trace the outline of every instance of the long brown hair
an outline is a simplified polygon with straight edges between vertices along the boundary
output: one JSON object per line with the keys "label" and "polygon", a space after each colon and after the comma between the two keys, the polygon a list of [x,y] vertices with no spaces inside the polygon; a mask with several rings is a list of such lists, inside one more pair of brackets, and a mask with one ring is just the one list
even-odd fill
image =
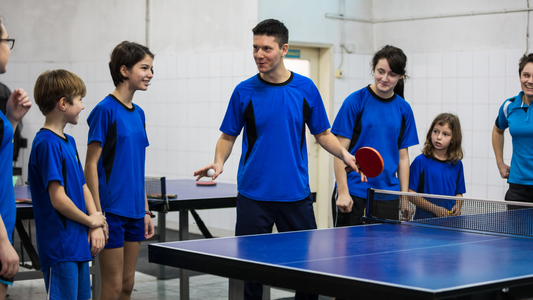
{"label": "long brown hair", "polygon": [[422,152],[425,156],[430,157],[434,157],[434,147],[431,140],[432,133],[436,125],[445,126],[443,125],[448,125],[452,132],[452,137],[451,142],[447,150],[448,158],[448,162],[455,163],[463,158],[462,141],[462,134],[460,122],[459,118],[455,115],[450,113],[441,113],[435,118],[430,127],[427,134],[425,143]]}

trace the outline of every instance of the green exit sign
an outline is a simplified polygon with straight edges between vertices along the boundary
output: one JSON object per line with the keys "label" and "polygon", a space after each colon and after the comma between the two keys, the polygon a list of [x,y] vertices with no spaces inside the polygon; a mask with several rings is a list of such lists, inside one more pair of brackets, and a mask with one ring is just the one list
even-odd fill
{"label": "green exit sign", "polygon": [[290,58],[297,58],[299,59],[301,55],[301,51],[299,50],[293,50],[289,49],[288,52],[285,57]]}

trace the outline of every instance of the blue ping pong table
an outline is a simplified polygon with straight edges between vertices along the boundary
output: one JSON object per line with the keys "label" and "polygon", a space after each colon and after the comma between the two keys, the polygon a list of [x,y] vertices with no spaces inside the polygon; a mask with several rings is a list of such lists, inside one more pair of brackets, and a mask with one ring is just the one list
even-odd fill
{"label": "blue ping pong table", "polygon": [[[155,263],[198,271],[235,279],[257,281],[264,284],[334,297],[365,299],[445,299],[511,289],[533,294],[533,239],[514,235],[492,234],[470,230],[445,229],[427,225],[403,222],[399,224],[384,223],[350,227],[190,241],[171,242],[149,245],[149,261]],[[230,288],[230,294],[239,296]]]}

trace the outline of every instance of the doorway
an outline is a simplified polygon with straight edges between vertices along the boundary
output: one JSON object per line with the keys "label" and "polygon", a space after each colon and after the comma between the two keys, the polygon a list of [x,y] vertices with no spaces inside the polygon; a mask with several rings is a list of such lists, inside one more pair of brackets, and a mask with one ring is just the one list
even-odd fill
{"label": "doorway", "polygon": [[[331,124],[335,116],[332,116],[333,106],[332,84],[333,80],[333,45],[298,43],[291,42],[289,52],[284,61],[286,68],[299,74],[310,78],[316,85],[320,93],[326,109]],[[310,186],[312,191],[317,193],[316,202],[314,206],[316,220],[318,228],[326,228],[330,227],[331,221],[331,211],[330,198],[333,187],[333,157],[321,147],[307,128],[307,138],[309,169]]]}

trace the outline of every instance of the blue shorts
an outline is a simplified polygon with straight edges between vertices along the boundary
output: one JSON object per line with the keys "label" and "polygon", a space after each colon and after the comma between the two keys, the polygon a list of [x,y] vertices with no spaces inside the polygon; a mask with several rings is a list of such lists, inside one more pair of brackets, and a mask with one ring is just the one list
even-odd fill
{"label": "blue shorts", "polygon": [[105,246],[106,249],[113,248],[118,248],[123,247],[125,241],[132,242],[141,241],[145,240],[144,229],[144,218],[139,219],[135,219],[122,216],[106,212],[105,215],[107,223],[109,227],[109,237],[108,242]]}
{"label": "blue shorts", "polygon": [[66,261],[57,263],[43,272],[48,298],[46,298],[51,300],[56,299],[72,299],[85,300],[91,298],[91,288],[89,266],[88,262],[72,262]]}

